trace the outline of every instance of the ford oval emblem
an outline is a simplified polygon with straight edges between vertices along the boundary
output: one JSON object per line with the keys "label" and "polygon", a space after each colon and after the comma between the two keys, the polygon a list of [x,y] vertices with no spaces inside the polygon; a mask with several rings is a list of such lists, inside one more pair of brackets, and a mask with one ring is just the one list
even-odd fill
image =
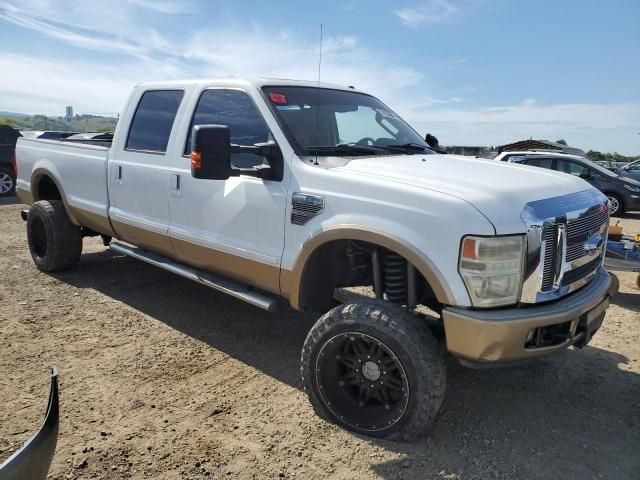
{"label": "ford oval emblem", "polygon": [[599,233],[591,234],[584,244],[584,249],[588,255],[593,256],[599,251],[602,246],[604,241],[602,237]]}

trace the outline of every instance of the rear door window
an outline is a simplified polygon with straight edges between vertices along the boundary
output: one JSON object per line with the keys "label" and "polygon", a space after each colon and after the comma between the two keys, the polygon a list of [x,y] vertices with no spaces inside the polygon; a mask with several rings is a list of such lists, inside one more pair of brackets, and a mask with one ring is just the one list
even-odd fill
{"label": "rear door window", "polygon": [[174,121],[184,93],[182,90],[156,90],[144,92],[139,102],[130,127],[125,149],[130,150],[155,153],[165,153]]}

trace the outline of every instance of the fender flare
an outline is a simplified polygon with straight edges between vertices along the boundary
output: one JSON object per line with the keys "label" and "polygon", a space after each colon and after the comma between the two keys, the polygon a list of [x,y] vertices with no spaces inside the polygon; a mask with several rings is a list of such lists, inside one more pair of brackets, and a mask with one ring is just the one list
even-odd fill
{"label": "fender flare", "polygon": [[31,176],[31,181],[30,185],[32,201],[35,202],[40,200],[37,194],[35,187],[42,177],[45,176],[49,177],[54,183],[61,197],[63,204],[71,222],[77,226],[81,226],[81,224],[73,213],[73,209],[69,204],[67,200],[66,195],[58,178],[50,171],[41,167],[34,170]]}
{"label": "fender flare", "polygon": [[414,246],[391,234],[360,225],[334,225],[315,235],[305,241],[297,255],[294,267],[290,272],[283,271],[281,282],[282,293],[289,298],[292,308],[300,310],[300,296],[305,272],[310,260],[315,252],[324,244],[337,240],[356,240],[369,242],[389,249],[401,255],[406,259],[422,274],[433,290],[438,301],[443,304],[455,304],[454,296],[442,274],[433,262]]}

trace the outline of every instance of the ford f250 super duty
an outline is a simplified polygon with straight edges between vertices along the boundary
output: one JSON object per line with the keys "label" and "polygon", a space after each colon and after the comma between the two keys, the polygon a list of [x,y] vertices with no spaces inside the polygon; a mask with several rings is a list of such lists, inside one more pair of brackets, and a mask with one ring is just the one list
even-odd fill
{"label": "ford f250 super duty", "polygon": [[[350,87],[284,80],[229,79],[139,84],[127,102],[110,146],[20,138],[17,148],[17,193],[30,210],[23,211],[32,259],[43,272],[70,268],[79,263],[84,236],[100,235],[111,249],[183,276],[272,312],[284,298],[294,309],[324,313],[308,334],[300,355],[303,384],[316,411],[334,422],[367,435],[409,438],[424,432],[443,404],[446,380],[445,351],[469,366],[498,365],[540,356],[572,346],[583,347],[602,323],[609,301],[610,275],[602,268],[609,216],[607,197],[578,177],[531,167],[434,153],[417,133],[379,99]],[[338,304],[337,288],[361,287],[349,296],[348,304]]]}

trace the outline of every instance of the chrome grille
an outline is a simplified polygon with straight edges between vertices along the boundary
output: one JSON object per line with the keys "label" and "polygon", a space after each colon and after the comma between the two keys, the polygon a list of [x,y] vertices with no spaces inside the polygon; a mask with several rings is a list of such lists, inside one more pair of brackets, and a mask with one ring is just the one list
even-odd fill
{"label": "chrome grille", "polygon": [[523,303],[536,303],[557,299],[580,288],[591,280],[602,265],[606,241],[609,215],[607,198],[595,189],[589,189],[573,194],[531,202],[523,208],[522,217],[527,226],[527,253],[521,298]]}
{"label": "chrome grille", "polygon": [[557,256],[557,243],[558,225],[551,224],[545,228],[543,236],[544,245],[543,270],[541,289],[543,292],[548,291],[553,287],[555,272],[555,260]]}
{"label": "chrome grille", "polygon": [[581,238],[586,239],[589,235],[590,232],[597,231],[603,224],[607,224],[609,219],[609,210],[605,210],[600,212],[574,220],[569,220],[567,227],[567,235],[569,240]]}
{"label": "chrome grille", "polygon": [[594,233],[600,233],[605,239],[609,218],[609,211],[605,210],[575,220],[569,221],[567,225],[567,237],[566,262],[572,262],[584,257],[587,253],[584,247],[584,242]]}

